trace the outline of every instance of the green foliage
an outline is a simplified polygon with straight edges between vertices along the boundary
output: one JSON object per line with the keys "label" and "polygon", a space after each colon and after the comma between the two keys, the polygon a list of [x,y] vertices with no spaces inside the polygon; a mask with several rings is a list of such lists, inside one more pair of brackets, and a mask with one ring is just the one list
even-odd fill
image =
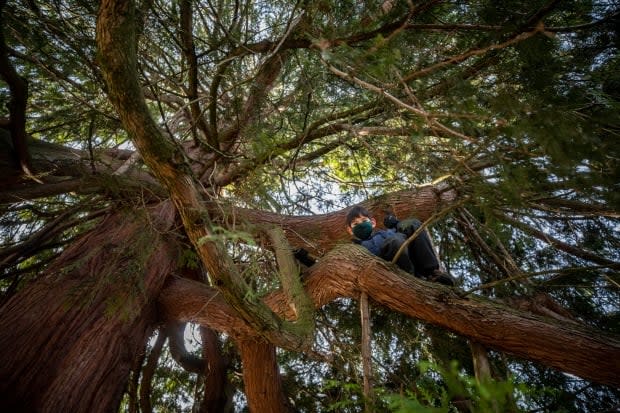
{"label": "green foliage", "polygon": [[326,380],[321,390],[323,392],[329,393],[332,392],[337,392],[339,400],[331,402],[327,407],[325,411],[339,412],[348,411],[354,411],[362,406],[364,398],[362,393],[362,389],[358,383],[346,383],[335,380]]}
{"label": "green foliage", "polygon": [[189,248],[183,248],[180,253],[178,265],[189,269],[196,269],[200,268],[201,264],[200,258],[193,249]]}
{"label": "green foliage", "polygon": [[463,407],[469,406],[469,411],[478,413],[501,412],[517,412],[522,410],[517,408],[515,400],[526,394],[528,390],[524,385],[514,383],[510,380],[504,381],[487,380],[479,381],[473,377],[463,374],[460,370],[457,362],[453,361],[448,368],[442,368],[438,365],[423,361],[419,364],[421,375],[416,383],[415,392],[410,391],[405,395],[386,395],[385,398],[389,404],[390,410],[396,413],[410,413],[417,412],[434,413],[449,412],[453,411],[455,402]]}

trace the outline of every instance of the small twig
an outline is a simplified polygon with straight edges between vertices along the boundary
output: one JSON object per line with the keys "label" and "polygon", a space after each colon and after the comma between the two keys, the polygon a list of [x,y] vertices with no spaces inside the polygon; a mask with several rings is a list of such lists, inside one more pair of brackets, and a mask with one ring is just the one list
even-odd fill
{"label": "small twig", "polygon": [[291,33],[292,31],[299,23],[304,14],[304,10],[302,10],[299,15],[294,18],[291,22],[287,30],[271,53],[267,56],[265,60],[267,60],[276,54],[284,42],[288,37]]}

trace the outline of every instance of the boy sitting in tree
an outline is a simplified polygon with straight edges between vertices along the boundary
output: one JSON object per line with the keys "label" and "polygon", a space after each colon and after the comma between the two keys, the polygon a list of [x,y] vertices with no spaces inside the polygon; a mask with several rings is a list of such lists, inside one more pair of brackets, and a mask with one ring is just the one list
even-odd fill
{"label": "boy sitting in tree", "polygon": [[[353,242],[362,245],[372,253],[388,261],[392,260],[401,246],[421,225],[420,221],[416,219],[408,219],[399,222],[393,215],[386,216],[384,223],[387,229],[376,229],[376,221],[368,210],[360,206],[354,206],[346,215],[346,225],[348,233],[354,237]],[[427,232],[423,230],[401,253],[397,259],[396,264],[405,271],[417,277],[447,285],[452,286],[456,283],[453,277],[440,269],[439,261]]]}

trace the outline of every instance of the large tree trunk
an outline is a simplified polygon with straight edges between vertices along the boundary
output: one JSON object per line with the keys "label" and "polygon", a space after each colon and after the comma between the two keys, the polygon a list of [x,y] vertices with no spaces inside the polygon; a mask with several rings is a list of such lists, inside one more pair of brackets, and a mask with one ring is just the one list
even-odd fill
{"label": "large tree trunk", "polygon": [[0,411],[75,412],[109,412],[117,409],[134,359],[142,349],[155,321],[155,300],[165,279],[175,266],[175,253],[158,234],[163,229],[169,229],[174,221],[174,210],[167,202],[152,213],[151,220],[132,218],[120,213],[103,220],[96,229],[64,252],[45,278],[34,282],[11,298],[0,310]]}

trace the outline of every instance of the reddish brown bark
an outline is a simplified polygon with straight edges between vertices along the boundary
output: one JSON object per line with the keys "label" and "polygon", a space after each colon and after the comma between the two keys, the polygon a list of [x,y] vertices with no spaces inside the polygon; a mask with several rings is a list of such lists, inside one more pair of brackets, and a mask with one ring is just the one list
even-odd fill
{"label": "reddish brown bark", "polygon": [[[65,251],[47,277],[32,284],[15,295],[0,310],[0,411],[33,411],[48,412],[72,411],[107,412],[117,410],[135,355],[142,349],[156,319],[154,301],[165,279],[175,264],[175,253],[154,230],[147,235],[153,239],[145,244],[139,241],[149,224],[146,220],[131,220],[121,214],[116,214],[103,221],[96,230]],[[158,229],[170,228],[173,221],[173,210],[168,203],[152,213],[151,222],[163,225]],[[151,252],[144,260],[143,272],[131,273],[138,258],[131,253],[134,242]]]}
{"label": "reddish brown bark", "polygon": [[205,370],[205,361],[201,358],[196,356],[187,350],[185,346],[185,333],[186,323],[171,322],[166,326],[165,331],[169,338],[169,346],[172,357],[184,370],[199,374]]}
{"label": "reddish brown bark", "polygon": [[[169,193],[181,219],[185,231],[204,267],[209,273],[213,283],[218,286],[220,292],[254,329],[261,331],[272,343],[282,346],[288,346],[296,342],[298,347],[305,344],[304,340],[278,318],[256,297],[249,293],[247,283],[229,255],[224,244],[216,233],[216,229],[205,205],[213,203],[204,187],[199,183],[185,162],[185,155],[169,136],[164,136],[158,126],[151,117],[149,109],[145,102],[138,76],[135,48],[136,36],[134,20],[136,12],[132,3],[115,0],[103,0],[99,11],[97,29],[97,44],[101,55],[106,59],[101,59],[102,73],[107,85],[110,100],[116,109],[123,125],[146,164]],[[273,74],[266,72],[264,82]],[[250,95],[259,96],[257,92]]]}
{"label": "reddish brown bark", "polygon": [[[282,411],[287,408],[282,395],[273,346],[257,335],[257,330],[272,343],[295,346],[295,338],[282,329],[283,323],[244,288],[244,282],[225,249],[212,235],[212,218],[206,206],[214,205],[185,162],[185,156],[169,137],[163,135],[151,117],[141,92],[135,52],[136,36],[131,3],[111,0],[103,0],[101,4],[97,27],[97,44],[100,52],[102,73],[105,78],[111,103],[116,108],[123,125],[146,164],[169,193],[181,217],[185,231],[220,294],[200,284],[176,279],[170,283],[160,301],[165,314],[174,319],[199,322],[230,334],[237,339],[244,364],[244,379],[250,408],[255,411]],[[598,335],[588,329],[545,320],[476,298],[461,298],[452,291],[406,278],[394,273],[394,269],[357,249],[349,249],[333,254],[334,259],[325,258],[312,272],[307,287],[318,306],[338,296],[356,296],[364,290],[376,300],[397,311],[444,327],[491,347],[544,363],[590,379],[613,384],[615,378],[591,368],[593,355],[598,360],[618,357],[618,340]],[[347,236],[342,230],[344,211],[318,218],[285,218],[274,216],[275,223],[283,225],[294,245],[322,253]],[[258,90],[252,90],[246,103],[253,108],[259,106],[262,95],[276,75],[280,64],[273,55],[262,68],[257,78]],[[439,196],[430,188],[429,197],[413,214],[424,220],[438,206]],[[374,205],[374,210],[390,209],[402,217],[404,209],[411,210],[411,199],[401,199],[400,203],[379,201]],[[321,220],[307,238],[315,241],[306,245],[301,236],[295,240],[298,225],[305,226]],[[288,299],[275,293],[268,302],[278,312],[288,311]],[[233,124],[226,136],[234,137],[241,126],[250,121],[254,112],[244,110],[238,124]],[[227,173],[229,180],[244,169],[240,167]],[[576,346],[567,348],[565,342],[570,340]],[[191,297],[184,298],[182,290]]]}
{"label": "reddish brown bark", "polygon": [[[82,194],[101,193],[106,192],[106,188],[113,189],[112,193],[121,191],[125,195],[131,193],[137,194],[144,193],[144,189],[148,187],[148,193],[162,194],[163,192],[151,175],[136,168],[129,168],[121,174],[114,173],[121,169],[129,156],[127,152],[115,150],[95,152],[96,160],[92,161],[88,152],[28,137],[26,142],[32,168],[39,173],[42,184],[29,179],[24,179],[15,173],[13,161],[10,155],[10,136],[0,127],[0,174],[3,178],[0,182],[0,203],[10,203],[73,192]],[[97,174],[92,173],[93,166]]]}
{"label": "reddish brown bark", "polygon": [[276,359],[275,346],[266,341],[261,337],[236,340],[240,352],[243,366],[243,377],[245,393],[247,397],[250,412],[255,413],[267,412],[274,413],[282,413],[290,411],[289,407],[284,395],[281,378]]}

